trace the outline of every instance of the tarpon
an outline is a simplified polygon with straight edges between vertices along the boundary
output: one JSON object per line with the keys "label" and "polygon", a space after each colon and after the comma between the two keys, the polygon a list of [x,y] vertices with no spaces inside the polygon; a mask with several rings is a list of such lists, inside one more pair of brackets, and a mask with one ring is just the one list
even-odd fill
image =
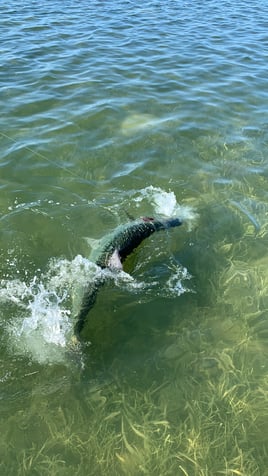
{"label": "tarpon", "polygon": [[[143,240],[155,232],[173,227],[181,226],[182,222],[179,218],[173,217],[165,219],[157,219],[149,217],[143,217],[128,223],[127,223],[116,228],[113,233],[107,235],[99,241],[99,245],[97,249],[93,250],[90,256],[90,260],[94,261],[96,265],[103,269],[118,270],[123,268],[123,263],[127,256],[136,248],[140,245]],[[99,287],[105,282],[105,276],[101,272],[88,286],[83,298],[80,310],[76,317],[75,332],[78,338],[83,329],[87,315],[90,310],[94,305]]]}

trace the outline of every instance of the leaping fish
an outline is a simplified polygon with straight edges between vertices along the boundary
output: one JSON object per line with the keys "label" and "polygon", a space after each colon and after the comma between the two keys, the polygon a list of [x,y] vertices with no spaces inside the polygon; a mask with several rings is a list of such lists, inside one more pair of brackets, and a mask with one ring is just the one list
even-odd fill
{"label": "leaping fish", "polygon": [[[123,269],[123,263],[127,256],[136,248],[140,245],[143,240],[155,232],[173,227],[181,226],[182,222],[179,218],[173,217],[159,220],[151,217],[141,217],[141,218],[117,227],[112,233],[105,236],[99,243],[97,249],[92,251],[90,258],[98,266],[103,269],[107,268],[112,270]],[[84,327],[88,313],[93,306],[95,302],[99,288],[105,281],[105,276],[101,275],[95,278],[88,286],[82,300],[81,307],[76,317],[75,334],[79,338],[80,334]]]}

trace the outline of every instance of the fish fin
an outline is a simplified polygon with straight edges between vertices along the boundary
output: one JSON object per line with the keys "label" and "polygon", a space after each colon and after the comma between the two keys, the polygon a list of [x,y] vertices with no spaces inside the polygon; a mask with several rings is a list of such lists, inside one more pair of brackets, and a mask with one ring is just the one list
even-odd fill
{"label": "fish fin", "polygon": [[117,249],[116,249],[111,256],[108,261],[108,267],[114,269],[122,270],[123,268],[119,253]]}
{"label": "fish fin", "polygon": [[84,237],[84,239],[93,251],[94,250],[98,248],[99,248],[101,241],[102,240],[90,238],[88,237]]}

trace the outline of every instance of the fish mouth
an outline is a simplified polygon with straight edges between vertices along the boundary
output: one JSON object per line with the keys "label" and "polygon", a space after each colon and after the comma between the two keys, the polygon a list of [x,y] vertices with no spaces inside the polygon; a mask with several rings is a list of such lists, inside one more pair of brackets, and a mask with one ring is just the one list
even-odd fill
{"label": "fish mouth", "polygon": [[174,227],[182,225],[182,220],[176,217],[172,217],[174,218],[170,218],[165,221],[164,220],[164,225],[165,223],[167,227]]}
{"label": "fish mouth", "polygon": [[141,216],[141,220],[146,223],[150,222],[154,223],[155,222],[160,222],[163,226],[165,228],[174,227],[182,225],[182,220],[176,217],[168,218],[157,219],[157,218],[146,216],[142,217]]}

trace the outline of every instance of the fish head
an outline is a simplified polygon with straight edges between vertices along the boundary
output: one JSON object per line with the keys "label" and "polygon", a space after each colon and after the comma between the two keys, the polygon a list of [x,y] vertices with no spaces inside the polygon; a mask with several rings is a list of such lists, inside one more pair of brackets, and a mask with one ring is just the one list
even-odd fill
{"label": "fish head", "polygon": [[155,225],[156,229],[167,228],[180,226],[182,223],[182,222],[178,217],[174,217],[158,219],[157,218],[145,216],[146,217],[141,217],[141,220],[146,223],[151,223]]}

